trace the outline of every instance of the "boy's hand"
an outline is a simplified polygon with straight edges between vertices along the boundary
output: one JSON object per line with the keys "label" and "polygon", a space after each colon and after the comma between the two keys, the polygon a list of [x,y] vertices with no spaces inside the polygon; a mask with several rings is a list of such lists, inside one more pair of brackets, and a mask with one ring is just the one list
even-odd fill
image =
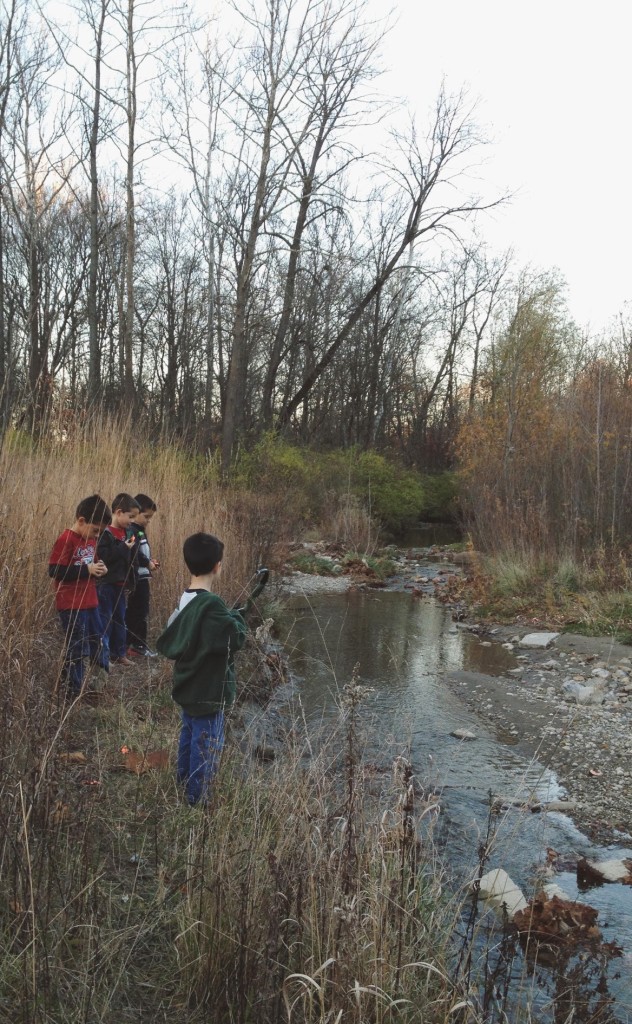
{"label": "boy's hand", "polygon": [[105,563],[101,560],[94,562],[94,561],[88,564],[88,569],[89,575],[99,577],[103,576],[108,572],[107,567]]}
{"label": "boy's hand", "polygon": [[149,567],[150,571],[153,571],[161,566],[159,561],[154,559],[150,559],[149,563]]}
{"label": "boy's hand", "polygon": [[135,538],[133,535],[129,537],[123,543],[130,549],[134,546],[135,542]]}

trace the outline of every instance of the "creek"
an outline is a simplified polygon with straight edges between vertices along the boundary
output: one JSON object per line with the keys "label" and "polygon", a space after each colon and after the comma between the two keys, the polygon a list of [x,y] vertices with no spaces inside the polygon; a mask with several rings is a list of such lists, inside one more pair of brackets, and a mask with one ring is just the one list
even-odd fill
{"label": "creek", "polygon": [[[338,721],[341,690],[357,671],[358,682],[370,689],[364,704],[367,761],[386,773],[396,753],[406,754],[424,788],[439,794],[441,810],[434,833],[451,887],[458,892],[476,875],[479,845],[488,830],[490,795],[526,800],[531,795],[545,802],[566,795],[553,773],[533,759],[529,761],[517,751],[514,736],[504,739],[472,714],[446,682],[446,674],[460,669],[501,676],[516,664],[514,655],[498,643],[484,647],[474,635],[456,627],[447,608],[429,596],[420,600],[402,591],[351,590],[345,593],[320,593],[291,597],[287,603],[288,623],[284,643],[296,681],[294,696],[317,750]],[[624,954],[599,967],[579,955],[562,973],[538,967],[530,996],[540,1021],[566,1021],[568,977],[579,970],[573,1022],[632,1021],[632,887],[605,885],[580,892],[574,870],[545,879],[558,884],[571,899],[589,904],[599,911],[599,925],[605,941],[619,944]],[[561,854],[600,859],[632,856],[630,848],[610,849],[593,845],[563,813],[532,814],[513,808],[498,817],[490,857],[485,869],[502,866],[530,898],[538,872],[544,872],[547,847]],[[501,938],[486,913],[484,929],[492,946]],[[461,741],[450,734],[457,728],[475,732],[476,740]],[[518,957],[510,970],[524,984],[525,965]]]}

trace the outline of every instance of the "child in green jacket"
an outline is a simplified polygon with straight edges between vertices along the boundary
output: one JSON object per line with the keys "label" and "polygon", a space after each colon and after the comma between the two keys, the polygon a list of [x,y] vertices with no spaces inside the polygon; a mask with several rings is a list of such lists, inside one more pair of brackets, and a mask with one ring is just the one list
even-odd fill
{"label": "child in green jacket", "polygon": [[182,723],[178,752],[177,779],[185,788],[188,803],[193,804],[208,802],[211,783],[217,772],[224,743],[224,711],[235,701],[236,689],[234,655],[244,644],[247,628],[244,618],[239,612],[230,609],[220,597],[210,590],[221,570],[223,543],[211,534],[198,533],[188,537],[183,546],[184,559],[191,576],[190,586],[183,592],[178,606],[157,642],[157,651],[174,661],[172,698],[181,707]]}

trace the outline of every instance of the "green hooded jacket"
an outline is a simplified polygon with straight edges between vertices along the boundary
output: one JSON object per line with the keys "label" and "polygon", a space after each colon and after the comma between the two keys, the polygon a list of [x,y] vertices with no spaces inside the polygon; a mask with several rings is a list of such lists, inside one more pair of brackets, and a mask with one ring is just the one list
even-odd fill
{"label": "green hooded jacket", "polygon": [[172,698],[191,716],[196,717],[213,714],[230,706],[235,701],[236,685],[234,666],[234,655],[244,644],[248,626],[240,613],[231,610],[218,595],[202,590],[183,594],[187,601],[170,619],[168,624],[155,645],[159,652],[174,662]]}

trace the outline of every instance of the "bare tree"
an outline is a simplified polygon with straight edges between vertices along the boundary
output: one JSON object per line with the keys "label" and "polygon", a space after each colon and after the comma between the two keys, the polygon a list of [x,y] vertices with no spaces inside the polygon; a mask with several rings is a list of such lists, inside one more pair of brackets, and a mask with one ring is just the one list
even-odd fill
{"label": "bare tree", "polygon": [[12,348],[10,344],[11,334],[8,328],[8,315],[5,286],[5,205],[8,200],[7,191],[7,171],[4,160],[5,142],[7,131],[7,112],[10,96],[20,75],[18,54],[23,50],[22,39],[26,29],[26,16],[24,4],[17,0],[11,0],[7,3],[2,0],[0,7],[0,67],[1,71],[0,86],[0,438],[7,427],[12,403],[9,381],[13,358]]}
{"label": "bare tree", "polygon": [[59,57],[50,46],[44,30],[32,31],[26,23],[14,51],[15,66],[14,84],[4,115],[4,135],[10,141],[2,154],[2,172],[5,183],[4,198],[17,232],[17,243],[23,255],[26,302],[26,331],[28,339],[27,418],[34,427],[38,424],[48,404],[52,380],[50,362],[50,319],[46,309],[47,297],[48,261],[54,269],[47,247],[47,230],[60,200],[68,194],[67,182],[74,168],[62,146],[71,114],[64,104],[58,105],[55,117],[48,115],[52,84],[60,65]]}
{"label": "bare tree", "polygon": [[321,10],[318,25],[309,25],[302,40],[303,58],[300,92],[306,115],[288,141],[292,148],[295,175],[292,189],[298,196],[292,233],[285,240],[287,247],[287,261],[281,310],[269,355],[262,396],[262,419],[267,426],[272,425],[274,413],[273,399],[276,378],[290,329],[304,234],[314,205],[318,210],[313,216],[322,216],[323,204],[337,202],[336,185],[356,154],[347,140],[350,130],[357,125],[358,111],[368,102],[361,89],[375,74],[374,59],[378,43],[360,17],[362,8],[352,4],[328,4]]}
{"label": "bare tree", "polygon": [[[113,0],[113,11],[119,23],[124,53],[123,98],[119,103],[124,115],[124,137],[121,141],[124,155],[125,235],[125,248],[119,290],[119,305],[120,367],[123,394],[127,407],[134,406],[136,399],[134,380],[134,329],[135,313],[134,290],[137,237],[136,213],[139,154],[141,149],[151,147],[152,139],[147,111],[153,100],[152,89],[160,80],[159,52],[168,34],[177,35],[180,31],[181,8],[158,4],[151,0]],[[139,123],[144,128],[139,138]]]}
{"label": "bare tree", "polygon": [[210,37],[208,24],[189,23],[186,34],[172,47],[165,63],[161,82],[164,99],[160,136],[178,162],[184,166],[190,175],[192,200],[200,218],[192,224],[194,234],[199,237],[206,268],[206,323],[204,389],[204,428],[208,444],[210,439],[215,407],[216,320],[220,319],[216,308],[219,291],[217,285],[216,237],[220,229],[216,210],[215,175],[221,176],[221,166],[215,167],[221,142],[219,119],[226,89],[226,71],[224,59]]}
{"label": "bare tree", "polygon": [[100,252],[100,219],[98,153],[101,129],[102,83],[102,71],[105,24],[112,0],[99,0],[97,11],[91,2],[84,0],[85,17],[92,31],[94,39],[94,79],[88,132],[90,200],[89,212],[90,234],[90,262],[87,306],[89,331],[88,399],[93,403],[98,402],[101,386],[101,352],[98,317],[98,279]]}
{"label": "bare tree", "polygon": [[[247,370],[247,311],[259,240],[264,227],[283,198],[293,154],[278,136],[291,113],[302,57],[301,39],[306,22],[318,5],[318,0],[266,0],[264,16],[260,17],[254,10],[240,13],[256,36],[248,58],[253,66],[248,77],[242,72],[231,83],[232,94],[237,102],[235,123],[242,122],[246,141],[240,152],[240,162],[249,160],[249,150],[254,150],[252,170],[242,182],[242,195],[247,202],[247,212],[240,232],[231,349],[223,414],[222,461],[226,469],[230,464],[235,443],[243,433]],[[298,27],[293,30],[292,21],[298,19]]]}
{"label": "bare tree", "polygon": [[402,226],[393,236],[386,260],[355,306],[344,319],[328,348],[281,411],[280,422],[287,423],[340,349],[363,314],[400,266],[411,245],[434,239],[443,232],[452,233],[463,219],[480,210],[496,205],[500,200],[486,204],[470,195],[451,203],[453,179],[463,168],[463,161],[481,141],[463,94],[451,98],[442,90],[437,102],[432,126],[425,147],[418,146],[415,134],[409,142],[399,139],[403,160],[403,167],[391,166],[388,170],[396,190],[393,200],[396,221]]}
{"label": "bare tree", "polygon": [[482,341],[502,297],[502,289],[507,284],[510,264],[512,259],[512,252],[507,252],[498,256],[490,256],[483,245],[468,253],[476,283],[471,311],[472,339],[471,347],[472,355],[472,364],[470,373],[469,410],[473,409],[477,395]]}

